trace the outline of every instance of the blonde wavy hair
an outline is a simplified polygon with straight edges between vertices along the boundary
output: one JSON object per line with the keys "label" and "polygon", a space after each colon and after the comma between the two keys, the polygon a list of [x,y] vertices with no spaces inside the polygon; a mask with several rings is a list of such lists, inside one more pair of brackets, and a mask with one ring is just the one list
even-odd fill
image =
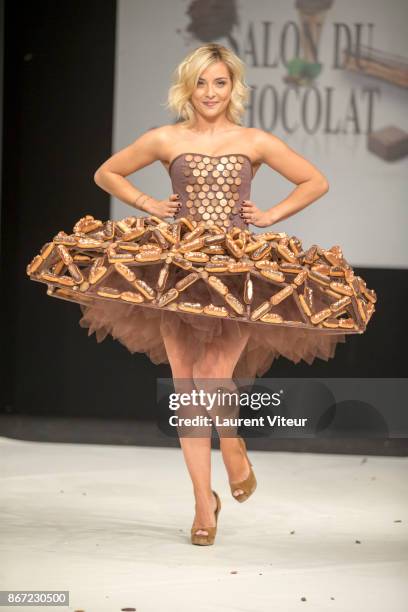
{"label": "blonde wavy hair", "polygon": [[173,74],[172,84],[169,90],[166,106],[169,110],[177,115],[177,120],[182,119],[185,126],[190,127],[195,123],[195,110],[190,100],[192,94],[203,71],[212,64],[220,61],[224,62],[228,69],[232,83],[231,97],[226,112],[227,118],[235,124],[242,125],[242,119],[245,112],[245,104],[249,97],[250,88],[245,81],[245,65],[236,54],[226,47],[217,43],[210,43],[199,47],[189,53],[177,67]]}

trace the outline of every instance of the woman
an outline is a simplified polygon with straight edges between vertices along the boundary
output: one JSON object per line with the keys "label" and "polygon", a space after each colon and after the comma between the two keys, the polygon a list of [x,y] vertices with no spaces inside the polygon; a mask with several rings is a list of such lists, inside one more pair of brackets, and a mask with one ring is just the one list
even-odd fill
{"label": "woman", "polygon": [[[159,159],[168,168],[172,160],[187,151],[210,153],[238,152],[246,154],[253,162],[253,176],[262,163],[267,164],[298,185],[288,198],[270,210],[262,211],[251,201],[243,202],[241,216],[246,222],[259,227],[267,227],[294,214],[327,192],[328,186],[326,178],[310,163],[294,152],[279,139],[259,129],[242,127],[238,122],[243,114],[248,89],[243,82],[241,61],[231,51],[217,44],[209,44],[198,48],[181,63],[178,69],[178,79],[170,92],[169,104],[172,109],[182,111],[183,121],[175,125],[168,125],[148,131],[129,146],[108,159],[95,173],[95,181],[102,188],[121,200],[151,215],[167,218],[175,214],[181,206],[178,194],[172,194],[168,200],[158,201],[152,197],[146,197],[123,177]],[[181,344],[184,336],[171,332],[171,327],[166,328],[164,339],[173,377],[177,379],[231,378],[237,361],[247,342],[250,330],[248,324],[238,343],[233,336],[221,336],[222,353],[219,346],[209,345],[202,359],[194,364],[185,360]],[[205,542],[209,530],[201,527],[215,527],[217,501],[211,490],[210,471],[211,438],[207,436],[202,438],[179,437],[193,485],[197,512],[192,527],[198,537],[198,542]],[[220,447],[230,482],[244,481],[249,477],[250,467],[238,437],[220,437]],[[237,496],[244,494],[238,485],[233,494]]]}
{"label": "woman", "polygon": [[[276,137],[260,129],[243,127],[241,123],[249,88],[244,81],[244,67],[240,59],[227,48],[218,44],[206,44],[194,50],[178,66],[168,100],[169,108],[177,113],[181,122],[149,130],[127,147],[113,155],[98,168],[94,176],[96,184],[117,198],[143,212],[158,219],[188,217],[226,228],[233,226],[266,228],[300,211],[328,191],[328,181],[319,170]],[[83,314],[80,325],[96,332],[99,342],[109,333],[132,351],[146,352],[154,363],[170,362],[176,392],[190,391],[205,381],[221,380],[227,389],[237,389],[232,379],[234,374],[243,377],[261,376],[268,370],[275,357],[282,355],[296,363],[302,358],[310,364],[316,356],[326,360],[333,357],[337,342],[345,342],[344,333],[330,334],[275,325],[265,326],[237,320],[200,316],[186,312],[152,309],[100,299],[95,305],[81,306]],[[192,544],[206,545],[214,543],[218,515],[221,505],[218,495],[211,489],[211,427],[203,427],[192,435],[185,435],[179,430],[180,443],[192,482],[195,500],[195,515],[191,533]],[[233,497],[240,502],[247,500],[256,489],[256,480],[242,439],[231,429],[227,435],[220,436],[220,446]],[[251,181],[263,162],[297,185],[288,197],[268,210],[262,210],[247,196]],[[165,166],[179,191],[163,201],[142,192],[124,177],[158,160]],[[284,308],[285,320],[295,324],[296,312],[285,301]],[[261,283],[255,290],[269,299],[271,287]],[[201,301],[201,290],[196,282],[192,300]],[[222,199],[229,188],[231,200]],[[146,268],[147,280],[151,272]]]}

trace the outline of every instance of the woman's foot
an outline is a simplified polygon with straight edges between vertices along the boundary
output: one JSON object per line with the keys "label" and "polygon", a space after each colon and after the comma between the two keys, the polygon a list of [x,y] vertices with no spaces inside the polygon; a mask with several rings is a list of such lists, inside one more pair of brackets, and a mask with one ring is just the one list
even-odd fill
{"label": "woman's foot", "polygon": [[196,493],[195,496],[196,501],[195,506],[195,516],[192,528],[198,530],[194,533],[197,535],[208,535],[208,532],[204,529],[196,529],[201,526],[216,527],[215,511],[217,507],[217,501],[211,490],[209,493]]}
{"label": "woman's foot", "polygon": [[[250,473],[250,467],[243,450],[242,446],[238,437],[224,437],[220,439],[220,448],[222,453],[223,459],[228,475],[229,482],[231,483],[241,482],[247,479]],[[236,497],[244,493],[242,489],[237,488],[233,492],[233,496]]]}

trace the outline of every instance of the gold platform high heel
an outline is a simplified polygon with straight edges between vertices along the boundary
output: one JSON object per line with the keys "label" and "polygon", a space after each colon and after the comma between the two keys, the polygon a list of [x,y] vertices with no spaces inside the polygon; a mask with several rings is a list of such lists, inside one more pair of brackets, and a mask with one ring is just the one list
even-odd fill
{"label": "gold platform high heel", "polygon": [[[237,501],[241,503],[245,501],[252,495],[255,490],[257,486],[257,481],[254,473],[252,468],[252,464],[249,460],[247,453],[245,441],[242,437],[238,436],[238,438],[243,449],[250,469],[250,473],[246,479],[240,482],[230,483],[231,494]],[[244,492],[237,495],[232,494],[239,489]]]}
{"label": "gold platform high heel", "polygon": [[[191,543],[197,545],[210,545],[214,544],[214,542],[217,530],[217,525],[218,517],[221,507],[221,501],[217,493],[213,490],[212,492],[216,498],[217,504],[215,511],[214,510],[216,524],[215,527],[199,527],[191,528]],[[201,534],[197,535],[196,532],[199,531],[203,531],[206,530],[208,535]]]}

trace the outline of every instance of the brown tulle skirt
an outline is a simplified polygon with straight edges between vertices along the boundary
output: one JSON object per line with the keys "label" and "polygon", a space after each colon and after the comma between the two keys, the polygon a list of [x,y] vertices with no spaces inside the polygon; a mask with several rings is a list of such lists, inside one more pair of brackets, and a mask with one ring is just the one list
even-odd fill
{"label": "brown tulle skirt", "polygon": [[[132,353],[145,353],[154,364],[170,363],[163,338],[167,333],[180,338],[180,350],[186,363],[193,364],[200,360],[210,344],[212,352],[216,351],[220,364],[233,339],[238,340],[249,331],[248,340],[235,366],[233,377],[251,379],[262,376],[268,371],[274,360],[281,355],[296,364],[302,360],[311,365],[316,357],[326,361],[334,357],[337,343],[345,343],[345,334],[323,332],[318,329],[308,329],[252,322],[245,322],[211,316],[159,309],[137,304],[128,304],[107,299],[100,299],[89,305],[79,304],[83,315],[79,322],[80,326],[88,329],[88,336],[94,333],[98,342],[102,342],[109,334],[124,345]],[[222,297],[205,284],[194,283],[183,292],[183,300],[204,304],[209,303],[220,306],[224,303]],[[274,311],[282,315],[285,320],[299,320],[299,312],[294,301],[287,297]],[[254,279],[254,308],[270,297],[272,288],[269,283]],[[241,299],[244,279],[240,276],[229,276],[228,281],[231,292]],[[157,280],[158,266],[143,266],[143,279],[151,285]],[[118,275],[109,278],[109,286],[126,291],[128,286],[123,278]],[[174,269],[170,287],[187,273],[182,269]],[[327,306],[315,291],[315,305],[316,311]]]}

